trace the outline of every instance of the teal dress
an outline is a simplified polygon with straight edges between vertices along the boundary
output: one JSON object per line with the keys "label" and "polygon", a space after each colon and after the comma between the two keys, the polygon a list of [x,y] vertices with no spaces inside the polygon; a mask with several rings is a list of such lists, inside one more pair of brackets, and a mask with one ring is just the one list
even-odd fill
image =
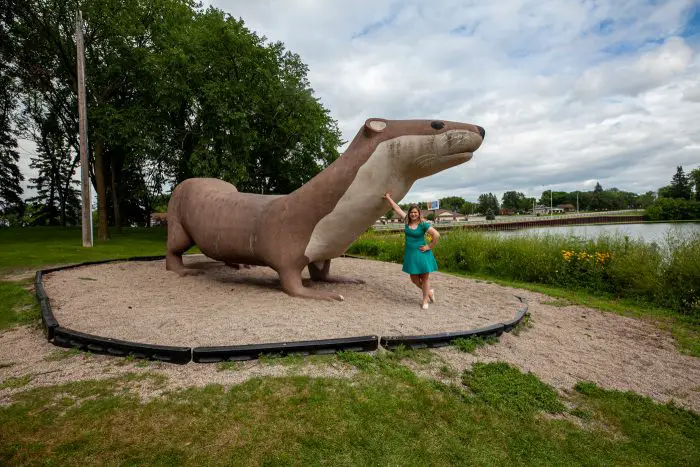
{"label": "teal dress", "polygon": [[405,246],[402,271],[411,274],[419,274],[432,272],[437,270],[438,266],[432,251],[433,250],[421,251],[419,247],[426,244],[425,238],[425,234],[431,226],[426,222],[422,222],[414,229],[409,228],[405,223],[404,233],[405,231]]}

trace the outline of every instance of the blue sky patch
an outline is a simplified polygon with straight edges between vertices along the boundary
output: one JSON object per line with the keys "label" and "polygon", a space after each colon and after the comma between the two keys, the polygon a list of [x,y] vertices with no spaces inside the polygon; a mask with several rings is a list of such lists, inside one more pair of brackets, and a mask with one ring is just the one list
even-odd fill
{"label": "blue sky patch", "polygon": [[653,44],[661,44],[666,40],[663,38],[658,38],[656,39],[649,39],[642,41],[621,41],[613,43],[601,49],[603,53],[611,55],[621,55],[634,53],[647,46]]}
{"label": "blue sky patch", "polygon": [[469,24],[464,24],[460,26],[449,31],[451,35],[468,36],[473,36],[477,30],[481,22],[476,22]]}
{"label": "blue sky patch", "polygon": [[681,34],[682,37],[687,37],[694,36],[700,34],[700,6],[696,5],[689,10],[688,19],[683,30]]}
{"label": "blue sky patch", "polygon": [[352,40],[360,37],[366,36],[375,32],[383,28],[392,24],[396,19],[401,9],[401,6],[394,4],[390,9],[389,14],[377,21],[368,24],[361,28],[359,32],[357,32],[352,35]]}
{"label": "blue sky patch", "polygon": [[614,20],[610,19],[606,19],[602,21],[596,26],[596,28],[598,33],[602,35],[606,35],[611,33],[613,30]]}

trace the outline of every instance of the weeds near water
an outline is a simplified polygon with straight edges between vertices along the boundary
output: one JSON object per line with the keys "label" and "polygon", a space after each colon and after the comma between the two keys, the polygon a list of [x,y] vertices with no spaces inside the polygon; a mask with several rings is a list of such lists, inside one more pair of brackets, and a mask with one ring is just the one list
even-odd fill
{"label": "weeds near water", "polygon": [[[552,234],[509,237],[456,229],[444,233],[435,249],[435,255],[441,270],[449,272],[484,275],[507,280],[554,285],[559,287],[640,300],[646,303],[669,308],[679,314],[700,319],[700,233],[681,236],[668,235],[663,244],[647,243],[621,235],[603,235],[591,240]],[[403,253],[403,238],[399,235],[381,235],[365,232],[350,246],[348,253],[368,256],[387,261],[401,262]]]}

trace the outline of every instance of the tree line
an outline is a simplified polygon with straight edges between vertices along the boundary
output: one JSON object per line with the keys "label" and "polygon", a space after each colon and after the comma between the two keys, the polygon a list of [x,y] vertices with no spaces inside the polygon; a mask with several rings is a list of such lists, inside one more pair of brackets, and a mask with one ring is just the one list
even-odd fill
{"label": "tree line", "polygon": [[648,220],[685,220],[700,219],[700,167],[694,169],[688,174],[685,173],[682,166],[678,166],[676,171],[671,180],[670,184],[659,189],[658,194],[658,198],[645,210],[644,218]]}
{"label": "tree line", "polygon": [[[74,225],[80,223],[79,160],[75,17],[79,7],[84,19],[84,33],[90,180],[97,194],[98,238],[109,238],[108,226],[147,225],[152,211],[162,210],[172,187],[188,177],[217,177],[235,184],[242,191],[270,194],[288,193],[298,188],[338,157],[338,149],[343,143],[337,123],[316,97],[307,78],[308,66],[280,42],[270,42],[246,28],[245,23],[213,7],[205,8],[190,0],[92,0],[88,2],[56,0],[5,0],[0,8],[0,202],[0,225]],[[18,139],[32,140],[37,149],[30,165],[39,175],[26,181],[37,194],[25,201],[22,186],[25,176],[19,167]]]}
{"label": "tree line", "polygon": [[[439,198],[440,208],[464,215],[478,214],[532,214],[535,205],[554,206],[570,205],[582,211],[601,211],[631,209],[644,209],[648,219],[681,219],[700,218],[700,212],[693,217],[686,213],[694,212],[696,202],[700,202],[700,167],[692,170],[689,174],[685,174],[683,167],[679,165],[669,184],[659,188],[658,192],[650,191],[640,194],[620,190],[616,188],[603,189],[600,183],[596,183],[594,189],[589,191],[552,191],[550,196],[550,190],[543,191],[540,198],[528,197],[518,191],[506,191],[500,200],[492,193],[482,193],[475,202],[457,196]],[[428,202],[417,202],[420,209],[428,209]],[[403,209],[407,209],[410,203],[400,205]],[[391,211],[387,216],[391,217]]]}

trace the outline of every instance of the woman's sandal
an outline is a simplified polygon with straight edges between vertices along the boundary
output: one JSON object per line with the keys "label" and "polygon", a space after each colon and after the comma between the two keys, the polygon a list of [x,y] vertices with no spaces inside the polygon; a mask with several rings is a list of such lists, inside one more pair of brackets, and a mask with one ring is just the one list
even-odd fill
{"label": "woman's sandal", "polygon": [[425,302],[422,306],[423,311],[424,310],[428,310],[429,309],[429,305],[426,303]]}

